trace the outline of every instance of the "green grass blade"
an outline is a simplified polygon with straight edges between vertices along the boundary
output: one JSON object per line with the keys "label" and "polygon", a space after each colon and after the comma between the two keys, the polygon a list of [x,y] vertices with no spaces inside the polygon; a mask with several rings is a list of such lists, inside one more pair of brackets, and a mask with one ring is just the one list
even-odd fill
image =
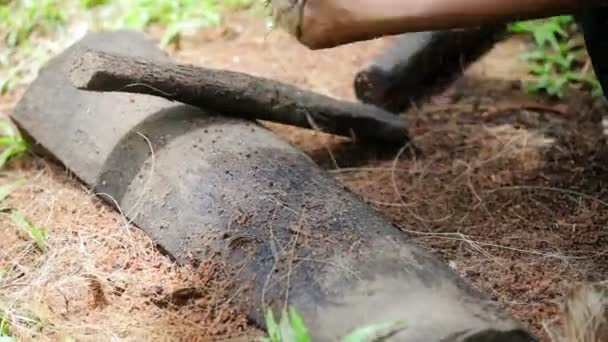
{"label": "green grass blade", "polygon": [[396,321],[384,323],[373,324],[356,330],[342,339],[341,342],[366,342],[373,341],[372,338],[377,338],[381,334],[387,334],[391,332],[395,332],[398,328],[400,329],[405,322],[401,320],[400,321]]}
{"label": "green grass blade", "polygon": [[1,136],[14,137],[16,136],[16,133],[12,125],[11,125],[5,120],[1,120],[0,123],[0,129],[2,132]]}
{"label": "green grass blade", "polygon": [[0,318],[0,337],[10,337],[11,334],[9,325],[5,315],[3,315],[1,320]]}
{"label": "green grass blade", "polygon": [[303,318],[299,314],[294,308],[289,308],[289,316],[293,330],[295,335],[296,342],[311,342],[311,337],[309,332],[305,325]]}
{"label": "green grass blade", "polygon": [[0,146],[5,147],[0,154],[0,168],[4,167],[7,162],[12,158],[21,154],[27,151],[27,145],[25,141],[21,137],[11,124],[5,120],[0,120]]}
{"label": "green grass blade", "polygon": [[293,329],[291,325],[291,322],[288,314],[286,310],[283,310],[279,324],[281,342],[296,342]]}
{"label": "green grass blade", "polygon": [[16,190],[17,188],[25,183],[25,179],[21,179],[12,183],[0,186],[0,203]]}
{"label": "green grass blade", "polygon": [[10,216],[14,223],[22,230],[30,236],[30,237],[38,247],[39,249],[43,251],[46,249],[47,234],[45,228],[40,226],[35,226],[24,214],[17,210],[11,212]]}
{"label": "green grass blade", "polygon": [[16,154],[16,150],[11,146],[8,147],[0,153],[0,169],[4,168],[4,167],[10,158]]}
{"label": "green grass blade", "polygon": [[0,154],[0,169],[2,169],[10,159],[18,156],[26,152],[28,150],[27,149],[26,145],[22,142],[14,142],[16,143],[12,144],[3,150]]}
{"label": "green grass blade", "polygon": [[267,312],[265,319],[266,319],[266,325],[267,333],[270,339],[270,341],[275,342],[281,342],[281,335],[279,326],[276,321],[274,317],[274,315],[272,309],[268,309]]}

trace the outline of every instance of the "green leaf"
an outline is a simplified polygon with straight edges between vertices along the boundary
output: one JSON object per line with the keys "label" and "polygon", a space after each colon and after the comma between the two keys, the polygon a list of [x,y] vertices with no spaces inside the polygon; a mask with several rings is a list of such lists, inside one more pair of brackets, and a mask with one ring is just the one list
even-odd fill
{"label": "green leaf", "polygon": [[401,320],[391,322],[374,324],[356,330],[345,337],[340,342],[367,342],[374,338],[378,338],[381,333],[385,335],[394,332],[401,329],[400,325],[401,326],[405,324],[405,322]]}
{"label": "green leaf", "polygon": [[0,169],[4,167],[8,161],[12,158],[20,155],[26,151],[26,149],[19,145],[12,145],[14,146],[10,146],[0,153]]}
{"label": "green leaf", "polygon": [[10,137],[12,138],[16,136],[17,135],[12,125],[10,125],[7,121],[3,120],[1,121],[0,122],[0,129],[2,132],[2,136]]}
{"label": "green leaf", "polygon": [[289,315],[291,322],[292,327],[294,331],[296,340],[298,342],[311,342],[311,337],[308,330],[305,325],[303,318],[299,314],[294,308],[289,308]]}
{"label": "green leaf", "polygon": [[0,146],[5,147],[0,153],[0,168],[4,167],[5,164],[12,158],[20,155],[26,152],[28,147],[26,142],[21,137],[15,129],[8,122],[4,120],[0,120]]}
{"label": "green leaf", "polygon": [[109,1],[111,0],[80,0],[80,6],[86,9],[90,9],[101,6],[106,5],[111,2]]}
{"label": "green leaf", "polygon": [[509,25],[509,29],[511,32],[518,33],[523,33],[530,32],[532,31],[534,26],[529,22],[516,22]]}
{"label": "green leaf", "polygon": [[9,324],[7,320],[5,314],[4,316],[3,314],[2,319],[0,319],[0,337],[10,337],[11,334]]}
{"label": "green leaf", "polygon": [[10,217],[15,224],[22,230],[30,236],[40,250],[44,251],[46,248],[47,235],[46,230],[44,227],[34,225],[24,214],[17,210],[13,210],[10,215]]}
{"label": "green leaf", "polygon": [[181,30],[180,26],[176,24],[173,24],[168,27],[165,32],[161,40],[160,45],[160,46],[164,48],[170,45],[178,36]]}
{"label": "green leaf", "polygon": [[292,327],[291,324],[290,318],[286,311],[287,310],[283,310],[280,321],[279,325],[280,331],[281,342],[296,342],[295,337],[295,335]]}
{"label": "green leaf", "polygon": [[20,186],[25,183],[25,179],[23,178],[21,179],[16,181],[12,183],[0,186],[0,202],[1,202],[5,199]]}
{"label": "green leaf", "polygon": [[269,337],[272,342],[281,342],[281,334],[279,326],[276,321],[274,317],[273,311],[269,308],[267,311],[266,318],[266,326],[267,332]]}

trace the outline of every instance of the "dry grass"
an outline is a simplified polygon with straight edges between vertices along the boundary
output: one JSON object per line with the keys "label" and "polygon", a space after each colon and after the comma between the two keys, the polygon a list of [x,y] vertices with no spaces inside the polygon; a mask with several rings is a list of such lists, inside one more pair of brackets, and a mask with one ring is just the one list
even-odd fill
{"label": "dry grass", "polygon": [[[221,278],[221,268],[211,261],[202,263],[199,267],[177,266],[155,249],[152,241],[139,230],[126,224],[124,219],[87,191],[67,173],[40,160],[24,162],[20,167],[3,173],[3,183],[9,179],[24,177],[29,180],[6,200],[2,206],[19,208],[36,224],[48,228],[47,250],[42,252],[5,217],[0,217],[0,268],[6,273],[0,283],[0,312],[4,313],[13,334],[24,340],[57,340],[69,337],[79,340],[209,340],[243,335],[247,331],[246,315],[228,303],[225,288],[228,282]],[[177,306],[171,305],[167,308],[160,304],[165,297],[181,290],[194,288],[198,295]]]}
{"label": "dry grass", "polygon": [[[568,298],[567,308],[585,307],[590,296],[577,295],[578,301],[567,295],[574,283],[605,280],[608,262],[605,243],[605,229],[607,222],[608,192],[602,184],[608,172],[605,147],[597,117],[606,104],[597,106],[591,102],[567,104],[564,113],[520,108],[512,104],[510,110],[494,113],[493,108],[502,107],[501,101],[520,102],[508,84],[497,84],[502,90],[495,96],[491,85],[472,80],[473,85],[457,85],[465,93],[458,102],[445,105],[441,108],[425,108],[409,113],[408,122],[416,149],[406,149],[396,159],[390,156],[361,162],[337,150],[333,151],[339,164],[348,170],[335,170],[334,175],[401,226],[418,243],[434,251],[464,278],[496,300],[504,304],[520,319],[527,323],[543,341],[600,342],[601,338],[572,338],[572,328],[566,329],[564,338],[549,337],[542,324],[564,314],[568,317],[566,325],[574,326],[592,336],[600,324],[584,325],[590,314],[572,309],[564,310],[558,303]],[[348,154],[367,155],[375,152],[347,151]],[[527,101],[541,101],[528,96]],[[596,302],[599,308],[606,303]]]}
{"label": "dry grass", "polygon": [[[230,303],[225,291],[229,281],[223,278],[222,266],[209,259],[196,267],[188,265],[179,266],[157,251],[151,239],[91,193],[66,171],[43,160],[32,158],[27,160],[11,164],[11,169],[0,171],[0,186],[21,178],[28,181],[0,204],[0,208],[15,208],[22,212],[35,224],[47,228],[48,236],[44,250],[40,250],[22,229],[14,224],[7,215],[0,215],[0,321],[6,319],[11,334],[22,340],[53,341],[69,338],[80,341],[115,340],[133,341],[222,340],[249,340],[260,332],[248,327],[246,315],[239,307]],[[20,75],[20,84],[28,84],[36,75],[39,64],[82,37],[89,26],[87,19],[77,18],[52,38],[35,36],[31,38],[36,50],[14,66],[27,71]],[[0,119],[5,119],[24,89],[18,89],[0,99]],[[182,299],[173,304],[171,299]]]}
{"label": "dry grass", "polygon": [[601,283],[585,283],[574,288],[569,292],[562,307],[562,313],[559,319],[546,325],[546,329],[554,342],[597,342],[608,341],[608,283],[603,282]]}

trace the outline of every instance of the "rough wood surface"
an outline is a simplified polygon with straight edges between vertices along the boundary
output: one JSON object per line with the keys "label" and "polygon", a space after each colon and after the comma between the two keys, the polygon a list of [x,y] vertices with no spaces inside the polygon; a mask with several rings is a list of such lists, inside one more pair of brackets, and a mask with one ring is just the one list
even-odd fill
{"label": "rough wood surface", "polygon": [[365,103],[374,105],[392,112],[402,112],[408,110],[412,104],[420,104],[430,96],[443,90],[462,74],[466,67],[477,60],[492,48],[505,28],[504,24],[470,29],[433,32],[408,33],[397,37],[394,45],[384,51],[356,75],[354,85],[357,98]]}
{"label": "rough wood surface", "polygon": [[145,59],[105,53],[99,51],[85,50],[76,57],[70,72],[70,79],[77,88],[86,90],[126,92],[148,94],[215,111],[223,115],[241,118],[265,120],[312,129],[365,141],[372,141],[395,144],[404,144],[408,139],[404,119],[372,106],[337,100],[326,96],[303,90],[291,85],[242,73],[223,70],[216,70],[186,65],[153,62]]}

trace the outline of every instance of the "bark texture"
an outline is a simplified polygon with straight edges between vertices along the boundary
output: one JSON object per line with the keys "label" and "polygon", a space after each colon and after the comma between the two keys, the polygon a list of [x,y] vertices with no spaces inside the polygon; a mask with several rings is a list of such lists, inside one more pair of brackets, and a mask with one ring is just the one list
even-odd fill
{"label": "bark texture", "polygon": [[177,65],[170,62],[161,63],[139,58],[97,51],[85,50],[75,58],[69,77],[77,88],[85,90],[139,93],[157,96],[214,111],[223,115],[241,118],[265,120],[312,129],[365,141],[371,141],[399,145],[408,142],[404,119],[373,106],[337,100],[326,96],[303,90],[289,84],[236,72],[210,69],[186,65]]}

